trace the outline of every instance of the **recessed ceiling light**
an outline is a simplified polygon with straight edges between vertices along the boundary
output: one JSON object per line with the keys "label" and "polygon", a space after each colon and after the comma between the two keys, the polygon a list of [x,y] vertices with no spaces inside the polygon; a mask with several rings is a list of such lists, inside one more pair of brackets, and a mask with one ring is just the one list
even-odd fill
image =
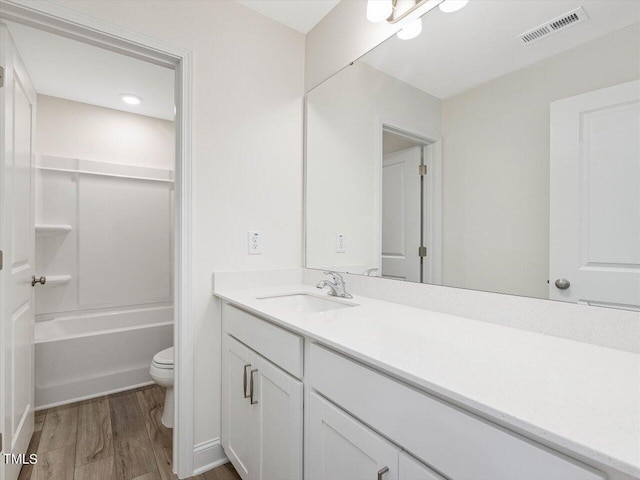
{"label": "recessed ceiling light", "polygon": [[451,13],[460,10],[468,4],[469,0],[446,0],[438,5],[441,11],[447,13]]}
{"label": "recessed ceiling light", "polygon": [[142,98],[136,95],[132,94],[121,94],[120,96],[122,100],[126,103],[130,105],[138,105],[142,102]]}

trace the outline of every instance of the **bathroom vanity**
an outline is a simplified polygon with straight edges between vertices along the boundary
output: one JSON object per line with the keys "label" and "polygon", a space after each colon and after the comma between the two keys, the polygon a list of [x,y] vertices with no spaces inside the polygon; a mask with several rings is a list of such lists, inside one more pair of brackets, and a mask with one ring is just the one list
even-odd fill
{"label": "bathroom vanity", "polygon": [[[279,273],[251,272],[238,281],[218,281],[214,289],[221,302],[223,360],[222,445],[243,479],[291,480],[621,480],[640,479],[640,181],[639,4],[631,2],[547,2],[463,1],[460,13],[434,7],[419,20],[423,33],[410,41],[395,35],[367,51],[364,31],[353,31],[363,52],[305,93],[304,272],[283,282]],[[342,35],[326,26],[317,36],[331,45]],[[352,293],[353,299],[337,299],[315,285],[336,295]],[[348,276],[346,293],[336,271]],[[527,32],[541,38],[528,42]],[[332,272],[334,283],[321,273]]]}
{"label": "bathroom vanity", "polygon": [[619,395],[637,382],[639,355],[359,296],[346,300],[331,297],[308,284],[215,291],[222,301],[223,355],[222,447],[243,479],[305,479],[309,480],[366,479],[392,480],[491,479],[626,480],[640,476],[637,392]]}

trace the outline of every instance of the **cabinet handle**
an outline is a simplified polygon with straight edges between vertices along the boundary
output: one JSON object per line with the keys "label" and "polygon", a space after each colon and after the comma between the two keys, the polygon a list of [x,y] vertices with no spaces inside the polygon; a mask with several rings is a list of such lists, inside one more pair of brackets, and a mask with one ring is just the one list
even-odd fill
{"label": "cabinet handle", "polygon": [[384,475],[389,472],[389,468],[385,466],[380,470],[378,471],[377,476],[377,480],[382,480],[383,475]]}
{"label": "cabinet handle", "polygon": [[245,399],[249,397],[249,395],[247,393],[247,369],[251,367],[251,364],[247,364],[244,366],[243,383],[243,395]]}
{"label": "cabinet handle", "polygon": [[258,400],[254,401],[254,376],[253,374],[259,370],[255,369],[254,369],[250,371],[250,404],[253,405],[258,403]]}

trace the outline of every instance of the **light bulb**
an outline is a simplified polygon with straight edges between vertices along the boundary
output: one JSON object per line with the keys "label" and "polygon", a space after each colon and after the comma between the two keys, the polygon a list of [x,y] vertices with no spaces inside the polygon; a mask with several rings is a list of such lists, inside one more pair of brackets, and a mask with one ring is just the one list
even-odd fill
{"label": "light bulb", "polygon": [[418,18],[410,23],[404,27],[397,33],[397,37],[402,40],[409,40],[414,38],[418,36],[422,31],[422,19]]}
{"label": "light bulb", "polygon": [[368,0],[367,7],[367,19],[372,22],[376,23],[381,22],[387,19],[392,14],[393,10],[393,5],[391,0]]}
{"label": "light bulb", "polygon": [[441,11],[447,13],[451,13],[460,10],[468,4],[469,0],[446,0],[438,5]]}
{"label": "light bulb", "polygon": [[121,100],[130,105],[138,105],[142,102],[142,98],[136,95],[130,94],[120,94]]}

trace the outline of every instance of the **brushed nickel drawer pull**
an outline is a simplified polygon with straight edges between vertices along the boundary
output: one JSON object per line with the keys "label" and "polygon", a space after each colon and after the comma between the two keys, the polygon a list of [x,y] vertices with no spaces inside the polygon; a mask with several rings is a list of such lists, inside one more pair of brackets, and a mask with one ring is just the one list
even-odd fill
{"label": "brushed nickel drawer pull", "polygon": [[383,475],[384,475],[389,472],[389,468],[385,466],[380,470],[378,472],[377,476],[377,480],[384,480],[382,479]]}
{"label": "brushed nickel drawer pull", "polygon": [[257,369],[253,369],[250,373],[250,404],[253,405],[258,403],[257,399],[254,402],[254,373],[258,371]]}
{"label": "brushed nickel drawer pull", "polygon": [[244,366],[243,383],[243,395],[245,399],[250,397],[247,393],[247,369],[251,367],[251,364],[247,364]]}

